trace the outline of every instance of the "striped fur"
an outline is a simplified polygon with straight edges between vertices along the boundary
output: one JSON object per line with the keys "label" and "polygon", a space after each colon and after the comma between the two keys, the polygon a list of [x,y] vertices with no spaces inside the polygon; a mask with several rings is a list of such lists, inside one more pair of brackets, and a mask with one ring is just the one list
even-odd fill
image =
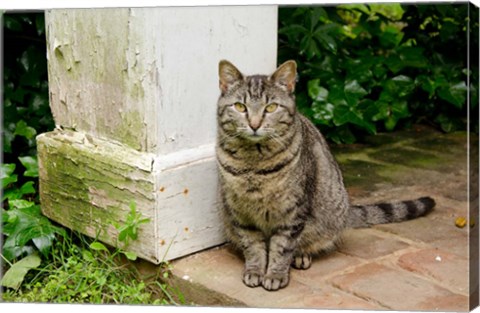
{"label": "striped fur", "polygon": [[250,287],[262,286],[268,290],[276,290],[288,284],[290,266],[306,270],[311,264],[312,256],[335,249],[339,242],[342,231],[349,227],[367,227],[374,224],[403,221],[423,215],[433,208],[434,202],[430,197],[409,201],[359,206],[350,206],[341,173],[322,135],[310,121],[296,111],[294,92],[296,73],[296,65],[294,61],[285,62],[270,76],[261,75],[245,76],[226,60],[219,63],[220,86],[221,94],[218,101],[217,113],[218,117],[217,156],[219,172],[219,199],[227,238],[243,253],[245,260],[243,282]]}
{"label": "striped fur", "polygon": [[353,228],[357,228],[368,227],[372,225],[379,224],[399,222],[413,219],[426,214],[435,206],[435,201],[429,197],[424,197],[414,200],[386,203],[380,203],[368,205],[355,205],[351,206],[350,212],[347,223],[348,227]]}

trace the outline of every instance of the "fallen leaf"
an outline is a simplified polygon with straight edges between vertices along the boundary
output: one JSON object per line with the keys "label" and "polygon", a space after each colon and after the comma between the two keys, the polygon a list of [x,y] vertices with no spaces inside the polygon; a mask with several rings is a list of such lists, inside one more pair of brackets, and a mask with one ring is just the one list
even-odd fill
{"label": "fallen leaf", "polygon": [[40,265],[41,261],[40,257],[36,254],[32,254],[27,256],[19,261],[13,264],[6,272],[0,283],[2,286],[15,289],[16,290],[19,288],[25,276],[30,269],[36,268]]}

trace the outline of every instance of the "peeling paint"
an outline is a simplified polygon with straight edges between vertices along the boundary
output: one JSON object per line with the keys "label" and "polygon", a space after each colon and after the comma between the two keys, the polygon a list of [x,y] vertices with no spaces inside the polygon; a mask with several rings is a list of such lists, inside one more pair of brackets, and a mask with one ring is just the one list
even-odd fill
{"label": "peeling paint", "polygon": [[40,179],[40,196],[43,214],[63,225],[91,236],[96,237],[112,245],[116,244],[117,231],[111,224],[120,223],[126,220],[126,216],[130,210],[129,205],[132,200],[136,203],[138,211],[146,218],[150,218],[152,222],[141,226],[139,234],[139,247],[132,246],[132,251],[148,259],[147,255],[155,255],[155,247],[148,243],[155,233],[154,219],[155,195],[155,185],[150,163],[153,156],[146,154],[142,154],[124,146],[106,142],[92,136],[70,131],[55,131],[43,134],[37,136]]}
{"label": "peeling paint", "polygon": [[[144,60],[143,52],[147,43],[140,39],[144,21],[140,20],[131,9],[103,9],[99,10],[51,10],[46,12],[47,38],[47,48],[51,97],[51,106],[56,124],[69,128],[75,123],[76,129],[106,138],[111,138],[140,151],[149,151],[156,135],[154,131],[148,132],[147,127],[155,116],[145,101],[145,87],[155,83],[149,77],[146,66],[152,64],[152,60]],[[119,119],[117,112],[124,112]]]}

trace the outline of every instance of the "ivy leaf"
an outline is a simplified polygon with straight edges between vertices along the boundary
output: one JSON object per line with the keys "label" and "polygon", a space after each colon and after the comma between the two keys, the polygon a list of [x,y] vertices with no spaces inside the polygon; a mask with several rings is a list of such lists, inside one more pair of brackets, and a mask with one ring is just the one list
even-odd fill
{"label": "ivy leaf", "polygon": [[398,101],[393,101],[391,105],[391,109],[392,115],[393,115],[398,118],[398,119],[407,117],[410,115],[407,101],[403,100],[404,101],[400,101],[396,100]]}
{"label": "ivy leaf", "polygon": [[36,157],[26,156],[24,157],[20,157],[18,158],[22,164],[26,169],[25,173],[24,171],[24,176],[29,177],[39,177],[38,161]]}
{"label": "ivy leaf", "polygon": [[406,67],[423,68],[427,67],[429,65],[429,61],[428,60],[423,54],[424,49],[420,47],[401,47],[398,51],[399,57]]}
{"label": "ivy leaf", "polygon": [[356,138],[348,126],[349,125],[343,125],[341,126],[336,128],[332,131],[327,134],[327,138],[338,144],[344,143],[349,144],[356,142]]}
{"label": "ivy leaf", "polygon": [[406,101],[395,101],[391,103],[390,108],[390,113],[388,117],[386,119],[384,123],[385,128],[389,131],[395,130],[394,129],[400,119],[403,118],[408,117],[409,115],[408,105]]}
{"label": "ivy leaf", "polygon": [[20,32],[22,31],[22,27],[21,23],[17,21],[18,20],[7,15],[3,15],[4,21],[4,25],[6,29],[18,32]]}
{"label": "ivy leaf", "polygon": [[392,81],[396,84],[398,92],[398,96],[400,97],[404,97],[410,95],[414,89],[415,88],[415,84],[413,80],[409,77],[404,75],[399,75],[392,78]]}
{"label": "ivy leaf", "polygon": [[386,119],[390,112],[390,108],[388,103],[384,101],[379,100],[375,101],[367,99],[359,103],[359,109],[362,113],[363,118],[366,120],[370,120],[374,122]]}
{"label": "ivy leaf", "polygon": [[36,242],[41,249],[42,254],[47,254],[50,248],[54,238],[54,234],[65,236],[65,231],[61,228],[55,226],[45,217],[41,213],[40,206],[36,205],[29,201],[23,200],[10,200],[9,204],[12,209],[6,211],[9,218],[3,230],[8,236],[3,249],[4,254],[7,259],[18,257],[27,248],[30,241]]}
{"label": "ivy leaf", "polygon": [[9,206],[14,209],[20,209],[29,208],[35,205],[35,203],[27,200],[19,199],[9,200]]}
{"label": "ivy leaf", "polygon": [[36,191],[34,187],[34,182],[32,181],[28,181],[21,186],[20,191],[22,195],[22,196],[28,194],[32,194],[36,193]]}
{"label": "ivy leaf", "polygon": [[1,166],[1,170],[0,175],[2,182],[2,189],[4,189],[10,184],[17,182],[18,176],[14,174],[13,173],[15,169],[16,165],[14,164],[2,164]]}
{"label": "ivy leaf", "polygon": [[7,177],[13,174],[14,171],[16,167],[17,166],[13,163],[9,164],[2,164],[1,166],[1,170],[0,174],[2,179]]}
{"label": "ivy leaf", "polygon": [[[21,246],[17,245],[15,238],[8,236],[4,242],[2,249],[2,253],[5,258],[10,261],[14,261],[13,260],[18,258],[23,255],[28,255],[32,254],[34,250],[32,246],[28,245]],[[6,232],[4,228],[2,233],[6,234]]]}
{"label": "ivy leaf", "polygon": [[334,112],[334,116],[333,120],[335,125],[339,126],[343,125],[347,123],[351,123],[361,127],[367,131],[372,134],[376,134],[376,128],[374,124],[363,119],[363,116],[358,111],[351,107],[343,105],[335,106]]}
{"label": "ivy leaf", "polygon": [[45,256],[47,256],[50,250],[52,243],[55,238],[55,234],[53,233],[48,233],[43,236],[36,237],[32,238],[32,241],[37,249]]}
{"label": "ivy leaf", "polygon": [[388,116],[384,123],[385,129],[388,131],[392,131],[395,127],[398,121],[398,119],[394,116]]}
{"label": "ivy leaf", "polygon": [[438,92],[438,96],[444,100],[445,100],[452,104],[458,108],[461,109],[464,105],[466,101],[467,93],[467,87],[465,82],[461,81],[451,85],[445,88],[440,88]]}
{"label": "ivy leaf", "polygon": [[32,139],[37,133],[35,129],[27,125],[27,123],[23,120],[21,120],[17,122],[15,129],[14,135],[17,135],[22,136],[28,139]]}
{"label": "ivy leaf", "polygon": [[41,265],[41,260],[39,256],[35,254],[32,254],[27,256],[19,261],[13,264],[7,271],[1,281],[1,285],[5,287],[11,288],[17,290],[20,286],[29,270],[36,268]]}
{"label": "ivy leaf", "polygon": [[391,48],[398,46],[403,38],[404,34],[396,27],[389,25],[387,26],[386,26],[384,30],[379,37],[381,45],[388,48],[393,47]]}
{"label": "ivy leaf", "polygon": [[321,86],[320,85],[320,79],[316,79],[308,81],[307,85],[308,89],[308,94],[313,100],[322,102],[323,101],[327,101],[328,95],[329,94],[328,90]]}
{"label": "ivy leaf", "polygon": [[357,80],[353,80],[351,81],[347,81],[344,87],[345,96],[347,103],[351,106],[356,106],[358,102],[359,99],[368,94],[368,92],[359,84]]}
{"label": "ivy leaf", "polygon": [[21,199],[24,195],[28,194],[32,194],[36,193],[36,191],[34,187],[33,188],[34,183],[33,181],[29,181],[25,183],[19,188],[10,188],[7,190],[5,190],[2,199],[2,201],[7,200],[5,199],[14,200]]}
{"label": "ivy leaf", "polygon": [[435,90],[437,87],[437,85],[434,80],[432,80],[429,76],[425,75],[418,75],[415,80],[415,84],[420,86],[424,91],[428,92],[429,96],[429,100],[430,99],[435,95]]}
{"label": "ivy leaf", "polygon": [[389,69],[394,73],[396,73],[406,67],[421,68],[425,68],[429,66],[429,62],[427,58],[423,54],[423,49],[419,47],[400,47],[396,52],[391,54],[384,60]]}
{"label": "ivy leaf", "polygon": [[458,130],[465,129],[465,127],[463,123],[457,118],[449,116],[447,116],[443,114],[439,114],[435,119],[435,122],[439,123],[441,127],[444,132],[449,133]]}
{"label": "ivy leaf", "polygon": [[317,124],[330,125],[334,115],[334,108],[335,108],[333,104],[324,102],[314,102],[312,106],[314,122]]}
{"label": "ivy leaf", "polygon": [[330,85],[329,92],[329,96],[328,98],[329,102],[330,102],[336,106],[341,105],[348,105],[345,95],[344,87],[343,83],[339,83],[339,84]]}

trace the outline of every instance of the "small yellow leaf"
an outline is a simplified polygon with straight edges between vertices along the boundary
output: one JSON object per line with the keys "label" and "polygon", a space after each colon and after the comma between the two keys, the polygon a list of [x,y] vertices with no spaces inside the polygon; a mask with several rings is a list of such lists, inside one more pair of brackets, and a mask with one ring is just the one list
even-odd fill
{"label": "small yellow leaf", "polygon": [[466,226],[467,222],[467,221],[465,217],[457,217],[455,221],[455,225],[460,228],[462,228]]}

